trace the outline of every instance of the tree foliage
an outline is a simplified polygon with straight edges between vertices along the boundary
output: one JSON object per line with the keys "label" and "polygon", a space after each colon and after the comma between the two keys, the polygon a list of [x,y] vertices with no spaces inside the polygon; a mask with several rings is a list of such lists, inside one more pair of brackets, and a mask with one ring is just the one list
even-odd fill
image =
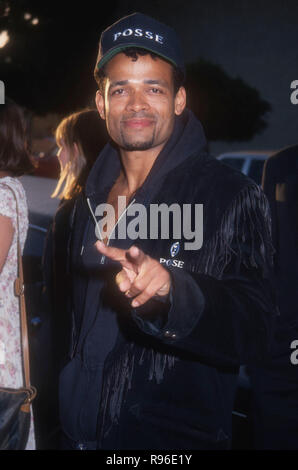
{"label": "tree foliage", "polygon": [[266,119],[266,115],[271,109],[270,104],[261,98],[259,92],[245,83],[242,79],[229,77],[219,65],[213,64],[205,60],[200,60],[187,66],[187,78],[186,85],[188,92],[188,102],[190,107],[203,124],[208,140],[241,141],[247,141],[257,134],[262,132],[267,126]]}

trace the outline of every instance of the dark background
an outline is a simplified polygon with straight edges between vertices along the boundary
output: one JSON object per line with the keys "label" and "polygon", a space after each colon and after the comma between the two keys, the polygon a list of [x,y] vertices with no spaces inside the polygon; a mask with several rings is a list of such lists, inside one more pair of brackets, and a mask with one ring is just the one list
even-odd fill
{"label": "dark background", "polygon": [[[7,30],[10,36],[10,42],[0,50],[0,79],[4,81],[7,94],[36,114],[43,115],[54,113],[63,116],[87,105],[93,105],[96,85],[92,75],[101,31],[122,16],[137,11],[148,14],[174,27],[181,38],[187,64],[196,62],[196,69],[192,76],[189,105],[201,119],[206,130],[211,150],[216,154],[222,151],[240,149],[267,149],[274,150],[297,142],[298,132],[298,106],[290,103],[291,82],[298,79],[298,4],[297,0],[277,1],[222,0],[196,1],[168,0],[95,2],[88,0],[81,2],[72,2],[64,0],[45,2],[25,0],[0,1],[0,31]],[[28,20],[24,16],[27,12],[32,16]],[[31,22],[38,17],[37,25]]]}

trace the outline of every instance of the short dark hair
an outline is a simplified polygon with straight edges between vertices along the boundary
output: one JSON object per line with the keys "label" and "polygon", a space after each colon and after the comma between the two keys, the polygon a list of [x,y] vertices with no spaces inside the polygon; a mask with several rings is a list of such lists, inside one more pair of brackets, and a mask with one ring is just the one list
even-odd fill
{"label": "short dark hair", "polygon": [[28,140],[26,130],[26,126],[24,114],[20,107],[10,99],[6,97],[6,103],[0,105],[0,171],[9,171],[15,176],[20,176],[34,170],[34,166],[31,161],[28,149]]}
{"label": "short dark hair", "polygon": [[[138,60],[138,56],[144,56],[149,54],[155,61],[157,57],[158,58],[168,63],[172,66],[173,72],[174,94],[176,95],[179,89],[184,83],[184,77],[183,73],[180,69],[176,67],[170,62],[156,54],[145,49],[136,47],[132,47],[123,50],[122,52],[128,57],[131,57],[134,61]],[[97,64],[94,71],[94,77],[98,85],[100,93],[104,95],[104,91],[106,76],[105,65],[101,69],[97,69]]]}

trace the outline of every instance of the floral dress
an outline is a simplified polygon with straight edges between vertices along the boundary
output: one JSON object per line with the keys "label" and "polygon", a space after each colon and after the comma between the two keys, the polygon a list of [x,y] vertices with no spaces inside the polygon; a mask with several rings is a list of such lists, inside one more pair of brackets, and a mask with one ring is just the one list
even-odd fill
{"label": "floral dress", "polygon": [[[14,295],[14,282],[17,276],[18,263],[17,254],[17,224],[16,203],[13,194],[5,185],[10,186],[15,192],[18,202],[21,250],[23,250],[28,228],[28,212],[25,192],[23,186],[17,178],[9,177],[0,178],[0,215],[11,218],[14,229],[13,239],[4,265],[0,275],[0,386],[5,387],[18,388],[23,386],[23,381],[21,351],[19,299]],[[26,450],[35,450],[35,441],[33,421],[33,414],[31,411],[31,423],[29,437]]]}

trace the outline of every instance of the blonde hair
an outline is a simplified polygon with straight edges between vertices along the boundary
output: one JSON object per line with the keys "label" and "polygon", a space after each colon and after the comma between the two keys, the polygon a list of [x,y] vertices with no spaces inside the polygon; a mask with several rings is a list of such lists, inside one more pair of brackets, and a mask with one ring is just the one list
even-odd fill
{"label": "blonde hair", "polygon": [[[57,197],[60,199],[70,199],[81,192],[86,181],[89,172],[101,149],[106,142],[106,132],[101,120],[96,110],[88,109],[75,113],[63,119],[56,129],[55,136],[58,145],[62,147],[62,143],[68,152],[69,160],[61,171],[60,176],[55,189],[51,196],[52,198]],[[76,144],[78,151],[76,151],[75,144]]]}
{"label": "blonde hair", "polygon": [[86,164],[86,160],[80,149],[78,154],[75,153],[74,143],[72,147],[68,147],[65,143],[65,146],[68,151],[69,156],[69,160],[61,171],[60,176],[54,191],[51,196],[52,198],[57,197],[60,199],[71,199],[74,195],[79,193],[83,189],[77,182],[77,181],[82,170]]}

